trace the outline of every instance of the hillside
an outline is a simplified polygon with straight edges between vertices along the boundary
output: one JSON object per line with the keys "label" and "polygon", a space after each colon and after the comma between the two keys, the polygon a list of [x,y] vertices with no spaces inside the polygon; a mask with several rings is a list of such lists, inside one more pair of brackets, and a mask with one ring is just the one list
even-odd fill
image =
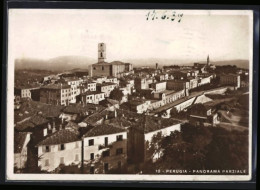
{"label": "hillside", "polygon": [[[87,69],[89,65],[98,62],[95,59],[84,56],[61,56],[59,57],[58,57],[46,60],[38,59],[27,58],[17,59],[15,61],[15,67],[17,70],[22,69],[38,69],[43,70],[62,71],[71,70],[76,68],[79,69]],[[158,63],[160,69],[162,66],[177,65],[183,65],[192,66],[195,62],[191,60],[182,60],[164,59],[154,58],[150,58],[148,59],[132,59],[120,60],[124,62],[132,63],[134,67],[138,67],[145,66],[155,67],[155,64]],[[210,63],[217,65],[237,65],[237,67],[239,67],[247,69],[249,68],[249,61],[247,60],[228,60],[226,61],[213,61]]]}
{"label": "hillside", "polygon": [[28,58],[16,59],[15,62],[15,69],[19,70],[22,69],[36,69],[43,70],[62,71],[69,70],[77,68],[78,69],[87,69],[89,65],[94,63],[97,61],[96,60],[83,56],[60,56],[62,57],[58,57],[51,59],[45,60]]}

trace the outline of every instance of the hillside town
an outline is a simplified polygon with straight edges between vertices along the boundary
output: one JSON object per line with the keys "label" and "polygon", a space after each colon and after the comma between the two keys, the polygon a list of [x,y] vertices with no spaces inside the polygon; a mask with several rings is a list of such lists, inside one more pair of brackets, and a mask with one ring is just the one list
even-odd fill
{"label": "hillside town", "polygon": [[87,71],[76,70],[63,72],[46,76],[37,81],[20,81],[20,84],[15,86],[14,93],[14,169],[16,173],[76,173],[92,174],[123,173],[145,173],[142,169],[136,167],[149,162],[154,163],[164,157],[163,153],[159,151],[151,153],[151,147],[155,146],[155,137],[165,138],[182,132],[186,125],[197,127],[210,128],[222,128],[228,130],[243,131],[248,129],[248,115],[238,108],[247,104],[249,90],[249,70],[235,67],[228,65],[220,66],[212,64],[209,55],[205,55],[205,61],[195,63],[189,66],[174,65],[166,66],[154,62],[154,67],[140,67],[134,68],[132,64],[119,61],[106,62],[106,43],[99,43],[97,49],[98,61],[89,66]]}

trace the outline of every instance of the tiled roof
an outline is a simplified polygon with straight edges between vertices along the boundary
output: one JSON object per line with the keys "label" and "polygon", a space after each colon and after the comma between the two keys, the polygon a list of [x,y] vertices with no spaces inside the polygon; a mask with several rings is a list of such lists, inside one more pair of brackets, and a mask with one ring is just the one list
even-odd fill
{"label": "tiled roof", "polygon": [[52,145],[63,144],[78,141],[80,140],[80,138],[78,134],[67,129],[61,129],[63,130],[58,130],[58,131],[47,136],[46,138],[36,145],[36,146],[47,145]]}
{"label": "tiled roof", "polygon": [[[51,105],[45,104],[37,101],[33,101],[29,100],[21,103],[21,106],[19,110],[15,111],[15,123],[23,120],[24,119],[34,115],[38,112],[42,112],[42,116],[47,117],[58,117],[61,113],[62,108],[63,110],[63,106]],[[24,113],[26,112],[27,114]],[[21,114],[23,115],[20,115]]]}
{"label": "tiled roof", "polygon": [[104,86],[117,85],[116,83],[109,82],[105,82],[101,84],[99,83],[97,83],[97,86]]}
{"label": "tiled roof", "polygon": [[92,137],[106,135],[119,133],[127,131],[125,129],[117,127],[111,125],[101,124],[103,125],[98,125],[93,128],[83,135],[83,137]]}
{"label": "tiled roof", "polygon": [[62,89],[66,89],[71,88],[70,85],[64,84],[52,84],[50,85],[43,86],[40,88],[45,89],[53,89],[57,90]]}
{"label": "tiled roof", "polygon": [[78,104],[73,104],[75,105],[70,105],[65,107],[63,110],[64,113],[73,113],[78,114],[86,112],[89,110],[87,106],[85,106]]}
{"label": "tiled roof", "polygon": [[173,125],[175,125],[181,123],[180,121],[169,118],[164,118],[154,117],[146,116],[145,123],[145,130],[144,128],[145,133],[147,133],[161,129],[169,127]]}
{"label": "tiled roof", "polygon": [[93,95],[100,94],[104,94],[104,92],[96,91],[87,91],[79,95]]}
{"label": "tiled roof", "polygon": [[107,99],[100,101],[99,104],[104,106],[111,105],[116,105],[120,103],[116,100],[111,99],[107,98]]}
{"label": "tiled roof", "polygon": [[82,122],[88,123],[94,125],[96,125],[97,122],[103,119],[106,114],[107,114],[107,110],[103,110],[102,112],[98,112],[91,115],[83,120]]}
{"label": "tiled roof", "polygon": [[81,127],[78,125],[78,124],[71,121],[67,121],[69,122],[65,125],[65,129],[70,129],[76,131]]}
{"label": "tiled roof", "polygon": [[40,115],[35,115],[33,116],[27,120],[16,125],[15,129],[19,131],[27,130],[29,127],[29,129],[38,126],[45,124],[49,122],[49,120],[44,117]]}
{"label": "tiled roof", "polygon": [[26,132],[15,132],[14,135],[14,153],[21,153],[23,145],[24,145],[26,138],[26,137],[28,133]]}
{"label": "tiled roof", "polygon": [[40,88],[41,85],[36,83],[31,83],[27,84],[22,84],[18,86],[15,87],[18,89],[29,89],[36,88]]}

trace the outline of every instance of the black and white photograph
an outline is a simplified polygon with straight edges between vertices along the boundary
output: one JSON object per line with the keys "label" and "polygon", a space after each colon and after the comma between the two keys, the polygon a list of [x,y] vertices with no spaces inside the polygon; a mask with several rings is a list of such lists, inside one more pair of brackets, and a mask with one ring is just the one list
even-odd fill
{"label": "black and white photograph", "polygon": [[250,180],[252,176],[252,97],[253,39],[253,12],[249,10],[209,10],[155,9],[20,9],[8,9],[8,35],[7,126],[7,179],[14,180],[113,180],[208,181],[223,181]]}

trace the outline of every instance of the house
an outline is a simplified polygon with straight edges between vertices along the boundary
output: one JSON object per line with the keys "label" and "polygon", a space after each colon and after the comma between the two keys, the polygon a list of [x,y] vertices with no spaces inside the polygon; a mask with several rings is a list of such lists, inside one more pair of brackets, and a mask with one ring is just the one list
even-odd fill
{"label": "house", "polygon": [[87,91],[77,96],[76,100],[78,100],[75,102],[85,104],[90,103],[95,104],[99,104],[99,102],[105,99],[105,94],[104,92],[94,91]]}
{"label": "house", "polygon": [[40,102],[48,104],[57,105],[69,105],[69,104],[71,100],[71,86],[69,85],[64,84],[60,83],[61,84],[56,84],[44,86],[41,87],[40,92]]}
{"label": "house", "polygon": [[62,118],[62,120],[70,121],[74,121],[79,120],[79,119],[88,115],[89,115],[89,109],[87,105],[78,104],[74,104],[72,105],[66,106],[62,111],[62,115],[61,113],[60,118]]}
{"label": "house", "polygon": [[36,89],[40,89],[40,85],[38,84],[24,84],[26,85],[21,85],[14,88],[14,95],[16,96],[20,96],[22,98],[30,98],[30,99],[32,98],[31,91]]}
{"label": "house", "polygon": [[223,85],[231,85],[235,87],[236,88],[240,88],[241,84],[240,75],[235,74],[231,74],[232,73],[228,74],[222,74],[219,76],[220,80],[220,84]]}
{"label": "house", "polygon": [[81,79],[77,77],[68,77],[61,79],[65,81],[64,82],[71,86],[71,94],[70,92],[71,96],[70,103],[76,103],[76,96],[80,94],[80,90],[79,86],[83,83],[83,79]]}
{"label": "house", "polygon": [[102,106],[106,107],[106,109],[110,111],[114,111],[115,109],[119,109],[119,101],[107,98],[106,99],[99,102],[99,105],[103,105]]}
{"label": "house", "polygon": [[193,89],[198,87],[198,78],[188,78],[189,84],[189,89]]}
{"label": "house", "polygon": [[43,139],[43,138],[49,134],[54,132],[61,128],[65,125],[65,123],[61,123],[63,122],[58,118],[47,119],[41,115],[34,115],[29,118],[16,124],[15,129],[16,132],[30,132],[31,134],[31,139],[33,143],[37,143]]}
{"label": "house", "polygon": [[155,76],[155,78],[157,81],[161,81],[168,80],[168,76],[169,77],[167,73],[161,73],[163,74],[159,74]]}
{"label": "house", "polygon": [[170,78],[180,80],[186,79],[189,75],[189,73],[184,71],[178,70],[174,70],[176,71],[171,71],[169,74]]}
{"label": "house", "polygon": [[20,169],[22,169],[26,167],[27,158],[28,150],[27,146],[30,140],[30,134],[32,133],[26,132],[14,132],[14,167],[19,170]]}
{"label": "house", "polygon": [[105,93],[105,97],[109,97],[111,92],[112,91],[118,86],[116,85],[118,84],[109,82],[105,82],[101,84],[99,82],[97,85],[97,91]]}
{"label": "house", "polygon": [[200,86],[211,83],[211,79],[213,78],[213,75],[208,75],[210,76],[200,77],[198,80],[198,86]]}
{"label": "house", "polygon": [[108,124],[102,124],[96,126],[88,131],[83,135],[84,147],[84,155],[83,159],[85,165],[86,173],[108,173],[112,169],[119,169],[126,163],[127,159],[127,133],[125,129]]}
{"label": "house", "polygon": [[67,129],[61,129],[49,135],[35,146],[38,148],[38,156],[42,158],[38,161],[38,166],[41,167],[41,170],[52,171],[54,170],[61,165],[80,164],[81,164],[81,147],[82,147],[81,143],[82,143],[78,133],[76,131]]}
{"label": "house", "polygon": [[136,89],[139,90],[143,89],[147,89],[149,88],[149,84],[153,83],[155,81],[152,79],[148,79],[144,77],[138,77],[134,79],[134,84]]}
{"label": "house", "polygon": [[147,112],[148,109],[150,104],[151,104],[151,101],[149,100],[144,100],[141,99],[137,100],[133,100],[129,101],[129,104],[128,104],[131,111],[133,111],[139,114],[141,114]]}
{"label": "house", "polygon": [[110,83],[114,83],[118,85],[119,85],[119,81],[116,77],[108,76],[106,80],[104,81]]}
{"label": "house", "polygon": [[132,126],[128,129],[127,144],[128,148],[128,155],[127,153],[129,163],[141,163],[148,159],[149,159],[146,155],[147,148],[149,147],[152,140],[153,136],[159,133],[163,136],[167,136],[171,134],[172,132],[181,130],[181,122],[177,121],[173,119],[166,119],[158,117],[153,117],[145,115],[142,115],[144,116],[137,119],[138,120],[135,119]]}
{"label": "house", "polygon": [[166,90],[166,83],[164,80],[163,82],[159,82],[150,84],[149,85],[150,88],[154,89],[154,92],[160,92]]}
{"label": "house", "polygon": [[188,119],[191,124],[198,126],[216,126],[217,122],[218,124],[219,122],[218,114],[213,112],[215,111],[210,107],[202,104],[195,104],[187,111],[189,112],[189,116]]}
{"label": "house", "polygon": [[80,88],[79,86],[80,89],[80,93],[83,93],[87,91],[96,91],[96,82],[88,80],[88,81],[85,82],[81,84]]}
{"label": "house", "polygon": [[186,80],[168,80],[167,83],[167,90],[174,90],[176,91],[186,89],[190,89],[190,85],[188,81]]}

